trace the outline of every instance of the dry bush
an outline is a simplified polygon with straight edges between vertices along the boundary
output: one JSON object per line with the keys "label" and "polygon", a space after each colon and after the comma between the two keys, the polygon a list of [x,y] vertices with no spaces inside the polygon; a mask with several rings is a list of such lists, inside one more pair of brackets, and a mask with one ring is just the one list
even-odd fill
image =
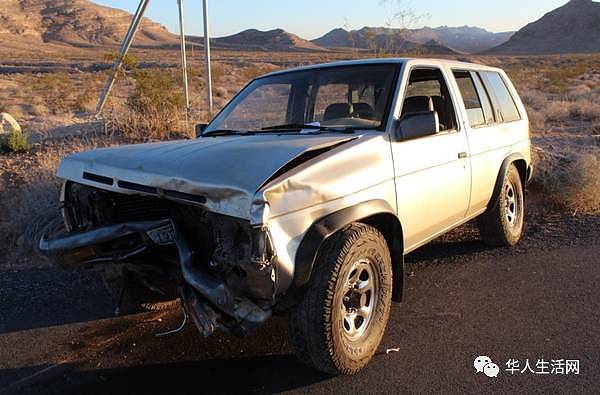
{"label": "dry bush", "polygon": [[139,142],[161,140],[166,140],[189,137],[193,137],[193,125],[189,124],[186,125],[185,119],[182,115],[182,109],[158,109],[154,112],[142,113],[130,109],[111,110],[105,114],[104,121],[106,132],[112,135],[118,136],[128,142]]}
{"label": "dry bush", "polygon": [[43,74],[36,79],[30,87],[32,97],[38,96],[43,98],[45,107],[47,107],[54,114],[66,112],[70,110],[70,102],[76,93],[72,82],[68,74],[64,72],[59,72],[55,73],[49,73]]}
{"label": "dry bush", "polygon": [[589,99],[580,99],[576,101],[571,103],[570,109],[570,113],[571,117],[580,119],[581,120],[585,120],[592,121],[600,118],[600,106],[597,101],[595,102]]}
{"label": "dry bush", "polygon": [[592,147],[582,152],[572,151],[560,154],[538,148],[534,150],[535,173],[533,182],[555,203],[560,206],[565,207],[575,214],[579,213],[590,214],[600,214],[600,148]]}
{"label": "dry bush", "polygon": [[227,74],[227,70],[225,65],[221,63],[216,63],[216,62],[211,65],[211,76],[212,80],[214,83],[218,83],[222,81],[225,77]]}
{"label": "dry bush", "polygon": [[277,69],[275,66],[266,64],[251,64],[251,65],[240,70],[240,76],[243,83],[247,83],[256,78],[260,76],[268,73],[273,71]]}
{"label": "dry bush", "polygon": [[0,233],[3,237],[0,241],[0,252],[5,253],[23,250],[32,250],[38,237],[48,229],[60,221],[58,203],[60,185],[59,181],[55,176],[56,167],[66,153],[57,146],[55,150],[51,150],[33,155],[20,155],[9,158],[1,157],[2,161],[0,165],[6,174],[13,174],[18,178],[12,182],[5,182],[0,200],[0,208],[4,214],[0,218]]}
{"label": "dry bush", "polygon": [[184,100],[181,91],[172,75],[165,72],[140,71],[135,73],[135,87],[126,102],[125,108],[114,107],[109,111],[105,118],[106,127],[110,134],[116,134],[129,141],[142,141],[171,139],[186,136],[192,136],[191,129],[185,122],[183,115]]}
{"label": "dry bush", "polygon": [[224,98],[228,96],[228,92],[226,88],[219,86],[214,89],[214,94],[215,96],[220,98]]}
{"label": "dry bush", "polygon": [[0,173],[5,177],[0,177],[0,210],[3,214],[0,218],[0,253],[17,252],[30,252],[35,250],[40,237],[44,234],[49,234],[61,230],[63,226],[59,208],[59,194],[62,181],[55,176],[57,167],[62,159],[70,153],[112,145],[119,142],[96,131],[87,136],[65,140],[49,142],[36,146],[30,154],[21,154],[8,156],[0,154]]}
{"label": "dry bush", "polygon": [[546,106],[544,112],[549,121],[565,121],[570,119],[571,113],[571,107],[572,103],[567,101],[550,101]]}

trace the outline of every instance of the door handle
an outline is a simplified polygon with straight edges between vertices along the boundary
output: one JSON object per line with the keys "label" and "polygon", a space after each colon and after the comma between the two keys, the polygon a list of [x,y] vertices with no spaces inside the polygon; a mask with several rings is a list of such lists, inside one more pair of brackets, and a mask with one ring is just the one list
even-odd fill
{"label": "door handle", "polygon": [[458,152],[458,157],[459,159],[463,159],[467,158],[468,154],[467,156],[467,152],[460,152],[459,154]]}

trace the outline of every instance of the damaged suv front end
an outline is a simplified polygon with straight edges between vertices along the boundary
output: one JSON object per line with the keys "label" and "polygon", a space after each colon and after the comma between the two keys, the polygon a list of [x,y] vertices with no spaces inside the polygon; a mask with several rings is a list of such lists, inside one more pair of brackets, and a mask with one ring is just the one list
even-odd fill
{"label": "damaged suv front end", "polygon": [[[385,130],[400,64],[380,63],[277,73],[254,80],[227,106],[195,140],[141,144],[73,154],[64,159],[57,175],[66,180],[61,193],[62,210],[67,233],[59,237],[41,238],[40,250],[59,255],[66,265],[91,267],[103,271],[120,271],[166,299],[179,297],[203,335],[208,336],[218,327],[243,336],[268,319],[274,312],[285,311],[307,280],[307,268],[298,268],[298,250],[311,226],[321,217],[360,202],[378,199],[395,204],[391,156]],[[346,110],[332,98],[316,96],[318,85],[334,87],[341,84],[353,100],[370,101]],[[284,102],[288,107],[282,111],[277,108]]]}
{"label": "damaged suv front end", "polygon": [[120,270],[122,275],[139,280],[149,289],[167,299],[179,296],[201,332],[208,337],[218,325],[242,336],[270,317],[274,293],[273,252],[266,229],[261,226],[253,227],[245,220],[211,212],[197,205],[162,198],[149,195],[126,195],[72,182],[65,182],[63,189],[63,214],[69,234],[53,240],[43,238],[40,242],[40,250],[61,254],[65,264],[72,266],[76,265],[111,271]]}

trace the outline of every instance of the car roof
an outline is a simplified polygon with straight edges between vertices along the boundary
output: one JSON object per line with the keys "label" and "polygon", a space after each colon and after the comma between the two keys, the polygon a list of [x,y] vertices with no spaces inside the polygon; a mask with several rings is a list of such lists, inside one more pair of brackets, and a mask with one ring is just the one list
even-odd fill
{"label": "car roof", "polygon": [[410,66],[417,65],[446,66],[452,68],[463,68],[481,70],[501,71],[500,69],[488,66],[482,64],[465,62],[445,59],[423,58],[377,58],[373,59],[368,59],[341,61],[303,66],[276,71],[260,76],[259,78],[283,74],[292,72],[325,68],[361,65],[392,64],[406,64]]}

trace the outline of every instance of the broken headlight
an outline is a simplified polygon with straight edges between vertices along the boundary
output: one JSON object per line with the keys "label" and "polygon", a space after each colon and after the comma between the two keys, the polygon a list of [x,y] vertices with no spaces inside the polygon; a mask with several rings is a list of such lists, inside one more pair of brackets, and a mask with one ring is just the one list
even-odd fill
{"label": "broken headlight", "polygon": [[275,256],[275,252],[268,228],[264,226],[254,227],[251,230],[252,249],[251,250],[251,261],[257,264],[261,270],[270,265],[272,260]]}

